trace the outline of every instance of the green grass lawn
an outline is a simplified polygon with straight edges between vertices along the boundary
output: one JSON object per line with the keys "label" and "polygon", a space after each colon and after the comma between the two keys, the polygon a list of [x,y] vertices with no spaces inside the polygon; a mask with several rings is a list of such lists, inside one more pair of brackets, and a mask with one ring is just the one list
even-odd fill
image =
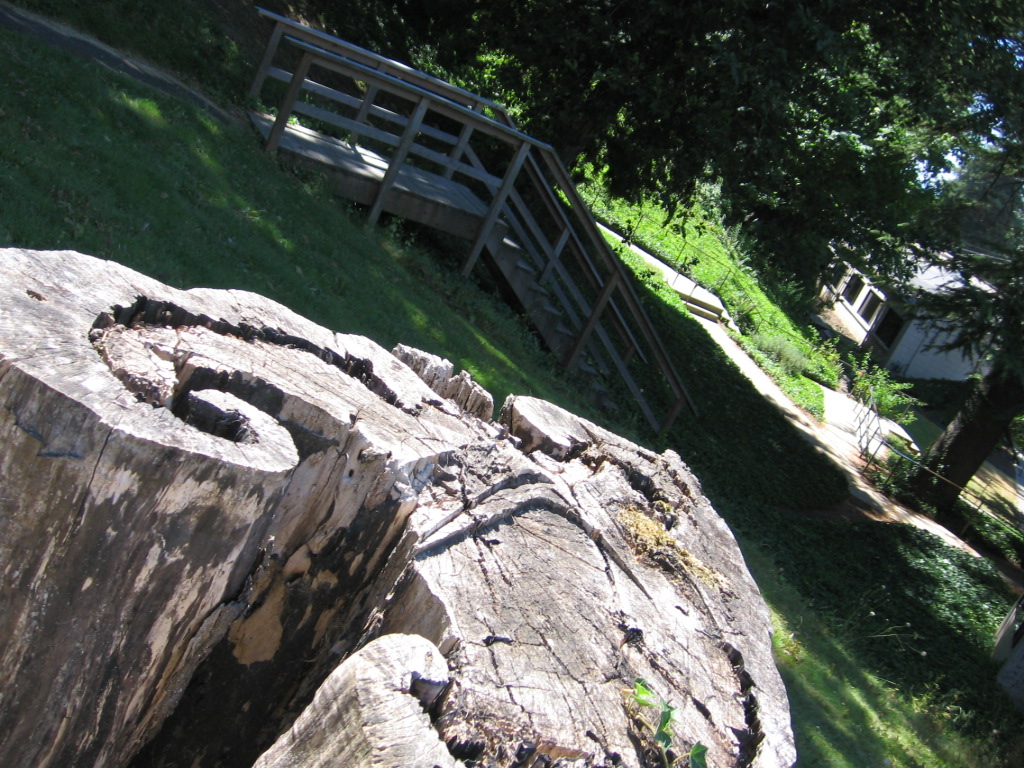
{"label": "green grass lawn", "polygon": [[[285,172],[259,148],[253,132],[244,124],[222,125],[198,110],[117,75],[5,34],[0,35],[0,56],[13,87],[0,89],[0,244],[43,249],[71,249],[118,261],[176,287],[240,288],[264,294],[331,328],[367,335],[388,348],[400,341],[447,357],[476,376],[499,400],[512,391],[563,400],[571,394],[572,382],[551,376],[552,362],[540,353],[532,334],[509,309],[480,291],[462,290],[457,308],[447,298],[462,282],[451,269],[405,243],[399,229],[368,232],[358,217],[345,216],[314,174],[300,177]],[[502,349],[495,348],[493,337],[500,336]]]}
{"label": "green grass lawn", "polygon": [[933,536],[909,525],[837,522],[805,514],[721,504],[774,615],[776,658],[789,692],[801,767],[862,768],[887,765],[915,768],[1019,765],[1024,743],[1019,730],[1020,715],[1000,701],[992,687],[995,667],[989,660],[990,639],[1007,607],[1006,589],[989,563],[947,546]]}
{"label": "green grass lawn", "polygon": [[[643,299],[703,415],[683,414],[670,434],[656,439],[624,404],[618,412],[599,412],[579,394],[579,383],[563,373],[518,318],[482,285],[462,280],[452,266],[458,259],[431,256],[397,226],[372,229],[326,194],[316,174],[295,175],[262,152],[247,125],[221,125],[193,108],[105,70],[0,30],[0,224],[0,246],[75,250],[115,260],[178,287],[203,286],[252,290],[275,299],[333,330],[364,334],[389,348],[400,341],[446,357],[472,373],[500,402],[509,391],[545,397],[659,449],[674,447],[695,471],[716,507],[736,531],[751,568],[776,616],[776,652],[791,696],[801,766],[1020,766],[1018,723],[1002,703],[985,662],[990,634],[1011,600],[984,562],[966,561],[949,548],[899,526],[853,525],[787,510],[827,508],[845,493],[841,478],[753,388],[664,284],[632,261]],[[912,621],[914,630],[887,631],[898,621]]]}

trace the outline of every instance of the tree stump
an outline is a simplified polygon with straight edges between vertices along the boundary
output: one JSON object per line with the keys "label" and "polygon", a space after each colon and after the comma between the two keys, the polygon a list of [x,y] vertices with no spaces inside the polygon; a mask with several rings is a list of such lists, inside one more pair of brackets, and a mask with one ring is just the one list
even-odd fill
{"label": "tree stump", "polygon": [[[399,358],[365,339],[333,333],[258,295],[235,291],[175,290],[121,266],[76,253],[0,250],[4,279],[0,319],[0,550],[4,572],[0,595],[0,737],[7,766],[263,766],[327,764],[329,747],[298,754],[286,735],[293,721],[303,743],[362,745],[345,764],[408,765],[421,746],[423,765],[657,765],[663,759],[654,737],[659,714],[631,696],[637,677],[678,713],[669,758],[702,743],[712,766],[787,766],[795,760],[785,692],[771,658],[769,616],[730,532],[699,491],[699,484],[675,453],[657,455],[539,400],[511,397],[495,425],[486,392],[436,359],[402,348]],[[323,730],[327,722],[344,722],[344,740]]]}

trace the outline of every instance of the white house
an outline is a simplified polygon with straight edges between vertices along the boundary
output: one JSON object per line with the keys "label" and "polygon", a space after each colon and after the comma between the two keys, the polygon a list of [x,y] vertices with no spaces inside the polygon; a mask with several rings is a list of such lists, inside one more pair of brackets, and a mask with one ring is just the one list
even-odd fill
{"label": "white house", "polygon": [[[907,378],[963,380],[978,369],[978,361],[958,351],[943,351],[936,348],[951,339],[951,334],[939,327],[932,321],[913,318],[913,306],[893,290],[872,284],[865,276],[851,268],[847,271],[839,282],[824,289],[824,297],[832,302],[835,315],[846,331],[863,349],[870,350],[877,363]],[[911,281],[913,287],[934,291],[952,279],[952,275],[940,267],[929,265],[918,272]]]}

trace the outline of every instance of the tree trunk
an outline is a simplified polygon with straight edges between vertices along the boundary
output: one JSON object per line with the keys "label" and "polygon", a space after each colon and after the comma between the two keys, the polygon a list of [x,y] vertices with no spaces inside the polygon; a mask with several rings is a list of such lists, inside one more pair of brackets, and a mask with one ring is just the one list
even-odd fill
{"label": "tree trunk", "polygon": [[955,521],[954,506],[961,492],[1006,435],[1012,420],[1024,410],[1024,383],[1011,372],[994,368],[984,378],[978,381],[962,408],[929,450],[921,467],[912,479],[912,491],[922,504],[934,510],[940,520]]}
{"label": "tree trunk", "polygon": [[193,766],[197,768],[346,765],[461,765],[467,758],[498,766],[661,764],[653,736],[661,712],[634,703],[628,694],[638,676],[679,711],[673,750],[679,755],[701,742],[713,766],[783,767],[795,761],[786,694],[771,656],[769,615],[733,538],[678,455],[652,453],[540,400],[509,398],[500,425],[489,422],[490,398],[464,375],[452,376],[446,362],[403,348],[403,361],[365,339],[332,333],[257,295],[230,291],[177,291],[115,264],[69,252],[43,253],[0,249],[0,560],[0,733],[5,768]]}

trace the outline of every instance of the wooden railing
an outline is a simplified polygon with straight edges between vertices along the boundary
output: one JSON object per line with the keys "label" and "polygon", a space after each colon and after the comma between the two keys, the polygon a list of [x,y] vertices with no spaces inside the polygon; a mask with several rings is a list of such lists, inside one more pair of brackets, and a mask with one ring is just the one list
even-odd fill
{"label": "wooden railing", "polygon": [[[575,368],[584,362],[620,377],[654,430],[667,430],[683,406],[695,407],[634,290],[631,273],[609,246],[552,147],[518,130],[504,108],[499,104],[337,38],[259,8],[275,26],[250,92],[258,98],[268,78],[287,84],[265,146],[274,150],[280,143],[293,113],[315,122],[317,128],[385,166],[374,193],[364,199],[372,223],[384,212],[398,208],[396,198],[408,193],[414,181],[441,197],[458,192],[461,221],[473,222],[469,228],[422,211],[420,220],[468,237],[472,242],[461,269],[468,276],[485,250],[497,259],[515,259],[519,268],[531,273],[538,290],[563,319],[565,343],[548,341],[566,367]],[[651,370],[659,372],[667,389],[667,404],[651,405]]]}

